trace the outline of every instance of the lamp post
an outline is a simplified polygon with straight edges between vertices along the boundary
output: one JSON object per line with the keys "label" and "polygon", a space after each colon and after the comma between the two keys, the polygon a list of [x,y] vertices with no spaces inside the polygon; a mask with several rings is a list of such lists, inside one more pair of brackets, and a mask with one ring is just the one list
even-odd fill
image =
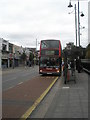
{"label": "lamp post", "polygon": [[[80,46],[80,15],[79,12],[80,14],[79,10],[80,12],[79,7],[79,0],[78,1],[78,36],[79,48]],[[77,45],[77,25],[76,12],[76,3],[75,5],[75,20],[76,32],[76,47]],[[71,0],[70,1],[68,6],[69,8],[74,6],[71,5]],[[81,16],[82,17],[85,15],[82,13]]]}
{"label": "lamp post", "polygon": [[36,37],[36,52],[38,48],[38,46],[40,43],[37,39]]}
{"label": "lamp post", "polygon": [[37,50],[37,37],[36,39],[36,52]]}
{"label": "lamp post", "polygon": [[76,47],[77,45],[77,18],[76,7],[76,3],[75,5],[75,24],[76,36]]}

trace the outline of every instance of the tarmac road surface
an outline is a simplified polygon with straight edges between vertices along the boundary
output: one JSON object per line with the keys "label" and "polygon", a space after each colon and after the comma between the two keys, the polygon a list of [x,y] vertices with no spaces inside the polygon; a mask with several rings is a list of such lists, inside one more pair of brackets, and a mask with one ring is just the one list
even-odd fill
{"label": "tarmac road surface", "polygon": [[[56,76],[43,76],[37,75],[39,76],[29,77],[29,79],[23,82],[20,81],[20,83],[11,88],[8,89],[3,91],[2,96],[2,117],[5,118],[21,118],[22,115],[25,114],[25,113],[34,103],[40,96],[51,84],[54,80],[55,80]],[[5,83],[7,81],[6,79]],[[10,79],[9,83],[11,81]]]}

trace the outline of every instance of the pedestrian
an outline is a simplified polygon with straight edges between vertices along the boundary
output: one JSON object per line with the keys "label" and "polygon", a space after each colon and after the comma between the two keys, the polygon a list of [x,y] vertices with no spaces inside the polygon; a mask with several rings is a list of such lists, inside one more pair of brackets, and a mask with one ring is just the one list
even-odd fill
{"label": "pedestrian", "polygon": [[63,68],[64,76],[64,84],[66,84],[67,78],[68,66],[67,60],[67,56],[64,56],[64,70]]}
{"label": "pedestrian", "polygon": [[24,65],[25,63],[25,69],[27,65],[26,59],[25,61]]}
{"label": "pedestrian", "polygon": [[67,61],[64,61],[64,82],[66,85],[67,78],[68,66]]}
{"label": "pedestrian", "polygon": [[68,67],[67,56],[67,51],[64,51],[63,56],[64,54],[64,72],[63,70],[64,76],[64,84],[66,84],[67,78]]}
{"label": "pedestrian", "polygon": [[12,67],[14,70],[14,63],[15,65],[14,61],[14,57],[12,63]]}
{"label": "pedestrian", "polygon": [[72,77],[75,69],[75,66],[74,59],[72,59],[70,63],[71,71]]}
{"label": "pedestrian", "polygon": [[29,67],[31,67],[31,61],[29,59]]}
{"label": "pedestrian", "polygon": [[34,58],[32,61],[32,67],[34,67]]}
{"label": "pedestrian", "polygon": [[64,61],[62,61],[62,71],[64,71]]}
{"label": "pedestrian", "polygon": [[78,58],[76,58],[76,70],[78,70]]}
{"label": "pedestrian", "polygon": [[81,64],[81,60],[79,56],[78,57],[78,58],[76,62],[77,63],[77,67],[78,73],[80,73],[82,68]]}

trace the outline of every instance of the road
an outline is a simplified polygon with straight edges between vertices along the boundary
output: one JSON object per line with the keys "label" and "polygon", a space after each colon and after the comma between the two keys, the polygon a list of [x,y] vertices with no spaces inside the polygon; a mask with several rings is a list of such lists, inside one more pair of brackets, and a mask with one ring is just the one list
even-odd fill
{"label": "road", "polygon": [[2,90],[4,91],[14,87],[15,86],[20,84],[28,80],[31,80],[29,79],[37,76],[39,76],[38,71],[38,66],[34,66],[36,67],[29,67],[25,68],[23,67],[19,69],[15,70],[11,69],[13,70],[5,71],[3,71],[2,74]]}
{"label": "road", "polygon": [[[76,85],[71,79],[71,82],[66,83],[68,84],[63,84],[63,76],[59,77],[59,78],[56,76],[42,76],[38,74],[38,66],[33,67],[35,68],[23,68],[15,70],[15,69],[3,72],[3,83],[2,102],[2,114],[3,118],[28,118],[73,118],[87,118],[88,114],[88,78],[89,78],[87,74],[83,72],[79,73],[76,70]],[[53,85],[53,89],[51,89],[52,87]],[[49,93],[49,94],[46,93],[50,92]],[[12,85],[12,89],[11,87]]]}
{"label": "road", "polygon": [[[28,114],[30,114],[31,110],[31,107],[32,109],[33,110],[36,105],[46,94],[51,88],[58,78],[59,77],[53,76],[43,76],[39,75],[38,70],[38,66],[33,67],[29,68],[23,68],[15,70],[4,71],[2,77],[3,92],[2,93],[2,114],[3,118],[20,118],[27,117],[29,116],[25,113],[29,110]],[[32,107],[32,106],[34,105],[33,109]]]}

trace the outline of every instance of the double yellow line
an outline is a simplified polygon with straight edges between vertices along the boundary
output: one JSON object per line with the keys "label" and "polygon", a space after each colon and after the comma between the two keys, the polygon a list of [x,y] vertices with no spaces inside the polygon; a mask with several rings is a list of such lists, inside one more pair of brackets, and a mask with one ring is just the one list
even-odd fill
{"label": "double yellow line", "polygon": [[23,120],[21,119],[25,120],[30,116],[33,111],[33,109],[34,111],[38,104],[39,104],[49,91],[58,79],[58,77],[56,77],[52,83],[50,85],[41,95],[34,103],[26,112],[26,113],[21,116],[20,120]]}

